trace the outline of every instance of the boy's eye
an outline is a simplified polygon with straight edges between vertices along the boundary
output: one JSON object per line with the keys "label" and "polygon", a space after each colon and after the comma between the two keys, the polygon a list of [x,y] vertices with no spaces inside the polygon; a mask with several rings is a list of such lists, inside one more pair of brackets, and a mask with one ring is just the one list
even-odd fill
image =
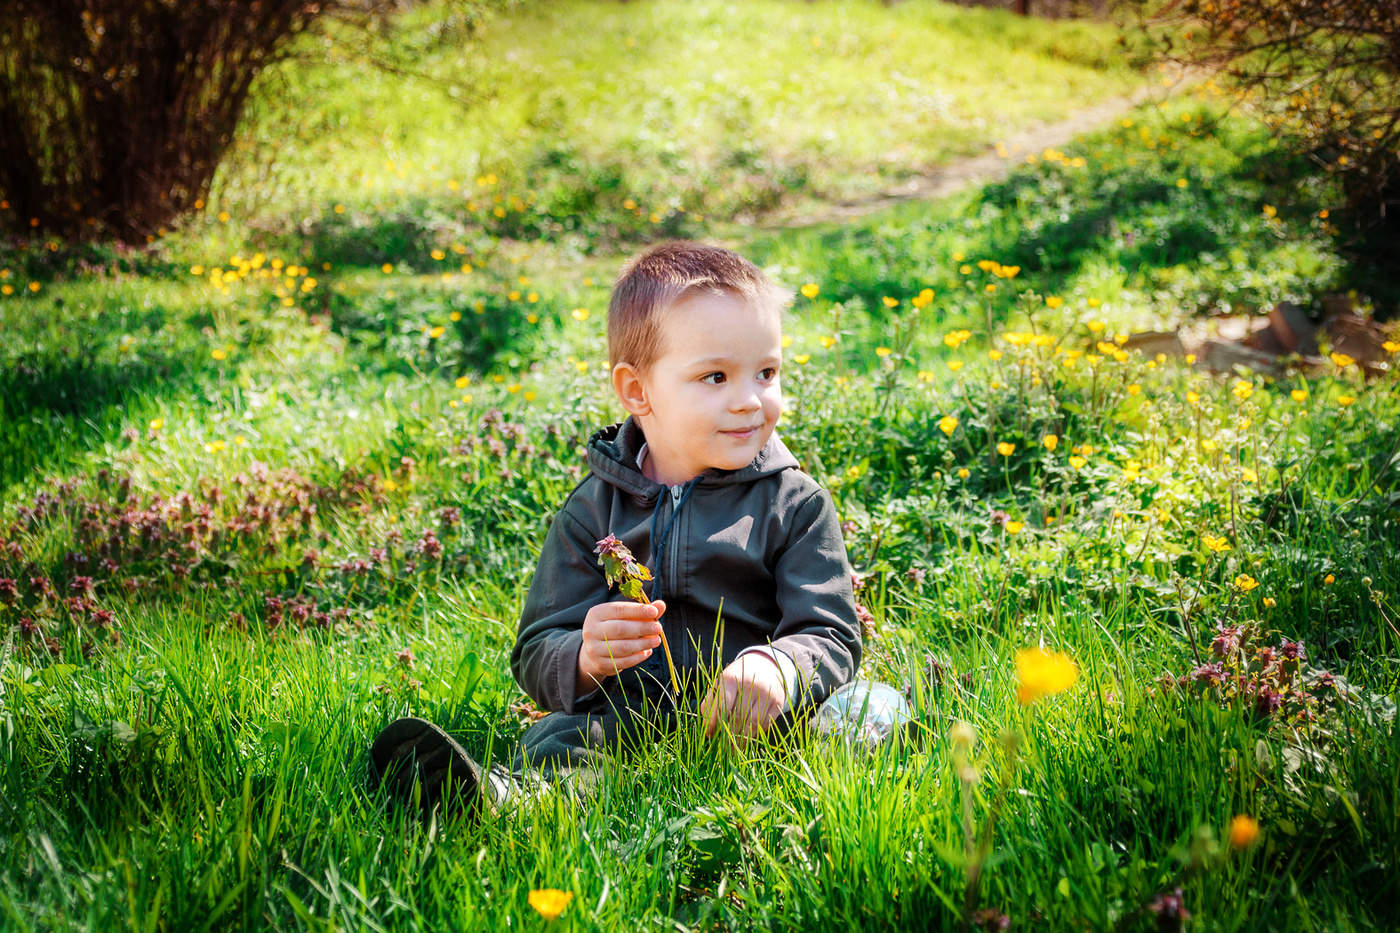
{"label": "boy's eye", "polygon": [[776,367],[767,367],[759,374],[764,381],[770,381],[778,376],[778,371]]}
{"label": "boy's eye", "polygon": [[721,384],[725,379],[723,372],[712,372],[701,377],[701,381],[711,384]]}

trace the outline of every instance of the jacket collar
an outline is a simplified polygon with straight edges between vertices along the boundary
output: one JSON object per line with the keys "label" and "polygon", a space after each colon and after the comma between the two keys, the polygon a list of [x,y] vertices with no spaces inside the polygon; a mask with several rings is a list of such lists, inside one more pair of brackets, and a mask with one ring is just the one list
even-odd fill
{"label": "jacket collar", "polygon": [[[589,438],[587,455],[590,470],[621,490],[646,499],[656,497],[664,487],[645,476],[637,467],[637,457],[645,438],[635,419],[629,416],[625,421],[598,430]],[[707,470],[699,476],[697,486],[706,487],[742,484],[789,469],[796,469],[800,465],[775,432],[749,465],[736,470]]]}

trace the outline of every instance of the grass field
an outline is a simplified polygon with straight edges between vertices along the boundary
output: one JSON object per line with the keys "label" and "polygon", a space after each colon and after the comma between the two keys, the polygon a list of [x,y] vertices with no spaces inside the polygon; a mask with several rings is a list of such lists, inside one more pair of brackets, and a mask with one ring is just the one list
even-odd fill
{"label": "grass field", "polygon": [[[255,122],[210,214],[144,251],[9,246],[0,263],[0,542],[0,918],[11,929],[884,928],[1366,929],[1396,925],[1400,736],[1395,730],[1400,422],[1393,370],[1369,380],[1343,357],[1311,377],[1218,376],[1123,348],[1120,336],[1199,314],[1314,298],[1349,285],[1324,217],[1331,193],[1209,92],[1132,115],[1058,152],[1014,153],[1010,179],[933,204],[915,202],[842,226],[767,231],[745,222],[755,205],[846,192],[999,139],[1001,124],[976,122],[987,87],[1047,68],[1082,95],[1117,93],[1139,80],[1114,65],[1110,33],[943,5],[565,3],[503,15],[474,41],[497,55],[408,48],[425,74],[450,69],[467,88],[501,88],[493,124],[454,125],[450,107],[409,77],[340,87],[334,62],[285,74],[308,129],[261,178],[250,156],[269,125]],[[799,293],[786,322],[784,440],[838,503],[869,624],[863,675],[909,689],[918,722],[911,742],[870,752],[809,737],[773,750],[706,744],[692,726],[580,797],[551,792],[506,820],[417,825],[365,790],[367,742],[391,718],[411,712],[447,725],[480,757],[508,758],[529,717],[505,663],[547,521],[580,474],[582,439],[622,414],[606,388],[605,287],[627,249],[676,232],[729,242]],[[683,31],[753,43],[794,16],[792,57],[743,54],[697,112],[682,114],[705,67],[680,68],[666,38]],[[1017,650],[1040,644],[1073,657],[1078,680],[1064,693],[1018,704]],[[670,80],[655,106],[665,121],[695,120],[715,149],[676,140],[629,103]],[[770,193],[741,190],[729,148],[749,140]],[[1073,104],[1062,89],[1002,107],[1011,124]],[[900,88],[896,70],[917,85],[885,111],[825,104]],[[367,139],[395,132],[403,175],[381,172]],[[548,922],[527,901],[540,888],[573,894],[561,917]],[[749,89],[751,132],[726,129],[733,86]],[[571,140],[570,159],[542,170],[547,136]],[[912,118],[946,94],[946,133]],[[604,81],[591,78],[622,48],[641,59]],[[936,42],[979,43],[961,66]],[[831,95],[795,93],[762,69]],[[532,106],[559,123],[526,131]],[[1028,58],[992,66],[996,45]],[[876,170],[896,138],[910,147]]]}

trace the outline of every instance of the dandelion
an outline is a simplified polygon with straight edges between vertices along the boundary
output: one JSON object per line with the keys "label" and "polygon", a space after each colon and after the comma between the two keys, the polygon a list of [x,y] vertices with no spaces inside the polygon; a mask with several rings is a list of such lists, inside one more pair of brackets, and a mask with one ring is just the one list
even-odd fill
{"label": "dandelion", "polygon": [[1010,520],[1005,523],[1004,528],[1008,534],[1016,534],[1023,530],[1025,524],[1019,521]]}
{"label": "dandelion", "polygon": [[1331,360],[1338,368],[1343,369],[1356,363],[1356,359],[1346,354],[1337,352],[1333,352],[1328,355]]}
{"label": "dandelion", "polygon": [[1237,849],[1243,849],[1255,844],[1260,834],[1258,822],[1253,818],[1247,815],[1240,814],[1233,817],[1230,823],[1228,831],[1228,838],[1231,846]]}
{"label": "dandelion", "polygon": [[1002,359],[1004,354],[999,349],[992,349],[987,352],[990,360],[997,361]]}
{"label": "dandelion", "polygon": [[1060,308],[1063,304],[1063,299],[1058,296],[1051,295],[1045,298],[1045,304],[1052,310]]}
{"label": "dandelion", "polygon": [[1008,457],[1013,454],[1016,448],[1014,443],[1002,441],[1004,442],[999,442],[996,449],[1000,455]]}
{"label": "dandelion", "polygon": [[391,274],[394,270],[394,264],[386,262],[381,266],[381,270],[383,274]]}
{"label": "dandelion", "polygon": [[211,357],[217,361],[222,361],[226,359],[227,355],[226,351],[220,348],[216,348],[211,351]]}
{"label": "dandelion", "polygon": [[944,344],[951,349],[955,349],[972,337],[970,330],[956,330],[946,334],[943,338]]}
{"label": "dandelion", "polygon": [[446,254],[443,250],[434,248],[430,253],[431,258],[435,261],[442,261],[446,259]]}
{"label": "dandelion", "polygon": [[970,470],[965,467],[961,467],[957,472],[957,476],[961,479],[967,479],[970,475]]}
{"label": "dandelion", "polygon": [[806,283],[801,288],[801,294],[808,299],[814,299],[819,293],[819,286],[815,283]]}
{"label": "dandelion", "polygon": [[1013,266],[1003,266],[997,274],[999,277],[1003,277],[1009,279],[1014,278],[1019,272],[1021,267],[1012,265]]}
{"label": "dandelion", "polygon": [[836,343],[836,338],[828,335],[819,336],[819,342],[823,349],[829,349]]}
{"label": "dandelion", "polygon": [[1087,327],[1091,332],[1096,334],[1103,331],[1105,328],[1104,322],[1097,320],[1092,320],[1088,322]]}
{"label": "dandelion", "polygon": [[1290,397],[1296,402],[1304,402],[1308,397],[1308,392],[1303,389],[1295,389],[1290,392]]}
{"label": "dandelion", "polygon": [[590,311],[586,308],[579,307],[574,309],[570,312],[572,317],[576,320],[581,322],[587,320],[590,315]]}
{"label": "dandelion", "polygon": [[1018,680],[1017,701],[1024,705],[1032,703],[1044,697],[1060,693],[1070,688],[1077,681],[1078,671],[1073,660],[1066,654],[1038,647],[1018,650],[1015,659]]}
{"label": "dandelion", "polygon": [[877,346],[874,353],[879,357],[884,358],[889,356],[892,352],[891,348],[881,345],[883,346]]}
{"label": "dandelion", "polygon": [[800,365],[807,364],[810,360],[810,354],[798,354],[794,356],[794,361]]}
{"label": "dandelion", "polygon": [[1186,178],[1180,178],[1175,181],[1176,186],[1180,189],[1184,189],[1188,187],[1189,183]]}
{"label": "dandelion", "polygon": [[794,341],[793,337],[789,335],[784,335],[781,340],[781,347],[785,349],[791,347]]}
{"label": "dandelion", "polygon": [[1084,457],[1079,455],[1075,455],[1070,457],[1068,461],[1071,467],[1076,470],[1082,469],[1086,464],[1088,460]]}
{"label": "dandelion", "polygon": [[1246,380],[1237,380],[1232,387],[1232,394],[1240,401],[1245,401],[1251,396],[1254,390],[1253,384]]}
{"label": "dandelion", "polygon": [[948,362],[948,368],[952,371],[956,372],[963,368],[964,364],[963,360],[953,360]]}
{"label": "dandelion", "polygon": [[947,435],[951,435],[957,427],[960,421],[955,417],[948,414],[941,418],[937,424],[938,428]]}
{"label": "dandelion", "polygon": [[1351,405],[1355,402],[1355,397],[1350,395],[1342,395],[1337,398],[1338,405],[1342,407],[1347,407]]}
{"label": "dandelion", "polygon": [[881,300],[885,307],[892,309],[898,306],[899,300],[888,296],[884,296]]}
{"label": "dandelion", "polygon": [[531,907],[547,920],[556,920],[566,908],[572,899],[573,893],[551,888],[530,890],[528,897],[528,901]]}
{"label": "dandelion", "polygon": [[1043,437],[1042,442],[1043,446],[1048,450],[1053,452],[1057,447],[1059,440],[1058,436],[1054,434],[1047,434]]}
{"label": "dandelion", "polygon": [[1235,577],[1233,582],[1235,586],[1243,592],[1248,592],[1254,589],[1259,585],[1257,580],[1246,574],[1240,574]]}
{"label": "dandelion", "polygon": [[446,330],[444,326],[439,325],[431,328],[428,333],[430,338],[435,340],[440,338],[444,335]]}
{"label": "dandelion", "polygon": [[37,293],[41,288],[41,284],[37,281],[32,281],[28,284],[28,288],[31,293]]}
{"label": "dandelion", "polygon": [[995,283],[990,283],[985,286],[985,291],[989,294],[993,294],[997,291],[997,287]]}

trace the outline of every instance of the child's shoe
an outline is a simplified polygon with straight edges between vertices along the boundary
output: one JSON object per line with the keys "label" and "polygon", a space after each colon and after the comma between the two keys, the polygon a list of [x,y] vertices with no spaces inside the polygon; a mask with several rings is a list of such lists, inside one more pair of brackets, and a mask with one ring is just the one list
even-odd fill
{"label": "child's shoe", "polygon": [[392,722],[379,733],[370,747],[372,781],[397,802],[418,806],[425,816],[441,804],[444,813],[463,812],[472,818],[496,813],[510,795],[513,783],[509,775],[496,767],[486,772],[458,743],[439,727],[421,718],[407,717]]}

